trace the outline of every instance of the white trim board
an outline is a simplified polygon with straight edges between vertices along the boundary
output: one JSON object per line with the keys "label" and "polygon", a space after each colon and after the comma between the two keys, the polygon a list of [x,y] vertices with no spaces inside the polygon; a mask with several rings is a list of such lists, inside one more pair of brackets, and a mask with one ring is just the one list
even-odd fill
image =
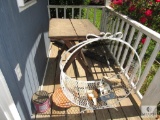
{"label": "white trim board", "polygon": [[3,113],[1,114],[4,114],[7,120],[21,120],[20,116],[14,102],[10,92],[7,84],[4,77],[2,72],[0,68],[0,99],[1,97],[0,102],[0,106],[2,111],[3,109]]}
{"label": "white trim board", "polygon": [[39,90],[43,90],[43,86],[45,79],[48,66],[50,56],[52,47],[52,43],[50,43],[47,55],[48,59],[47,57],[47,64],[46,65],[44,74],[41,86],[40,85]]}

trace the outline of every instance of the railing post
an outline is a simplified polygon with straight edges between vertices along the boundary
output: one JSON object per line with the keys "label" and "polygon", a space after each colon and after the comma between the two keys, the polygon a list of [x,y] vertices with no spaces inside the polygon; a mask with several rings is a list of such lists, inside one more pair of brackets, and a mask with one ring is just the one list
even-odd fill
{"label": "railing post", "polygon": [[51,18],[50,11],[49,0],[48,1],[48,16],[50,20]]}
{"label": "railing post", "polygon": [[105,12],[105,8],[103,8],[102,11],[101,19],[100,26],[100,30],[102,33],[103,29],[104,21]]}
{"label": "railing post", "polygon": [[111,2],[111,0],[105,0],[105,6],[109,6]]}
{"label": "railing post", "polygon": [[153,51],[147,64],[144,70],[144,73],[143,71],[141,78],[140,76],[140,81],[139,81],[137,86],[137,90],[141,90],[140,89],[144,82],[146,78],[153,63],[154,62],[157,55],[160,49],[160,44],[158,43],[157,43]]}
{"label": "railing post", "polygon": [[160,67],[157,72],[149,86],[144,96],[143,97],[142,101],[141,106],[145,105],[150,106],[157,106],[158,102],[159,104],[160,98],[159,92],[160,90],[160,86],[159,88],[160,82],[159,77],[160,71]]}

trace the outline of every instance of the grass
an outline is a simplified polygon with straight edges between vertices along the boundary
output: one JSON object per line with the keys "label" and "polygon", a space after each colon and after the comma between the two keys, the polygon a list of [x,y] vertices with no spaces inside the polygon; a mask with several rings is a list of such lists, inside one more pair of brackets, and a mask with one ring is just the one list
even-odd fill
{"label": "grass", "polygon": [[[101,19],[102,13],[102,9],[96,9],[96,10],[95,12],[93,8],[90,8],[88,12],[88,19],[93,23],[94,23],[94,24],[99,30],[100,28]],[[83,14],[82,18],[86,19],[87,17],[87,9],[83,9]],[[96,16],[95,21],[95,23],[94,20],[94,12]]]}

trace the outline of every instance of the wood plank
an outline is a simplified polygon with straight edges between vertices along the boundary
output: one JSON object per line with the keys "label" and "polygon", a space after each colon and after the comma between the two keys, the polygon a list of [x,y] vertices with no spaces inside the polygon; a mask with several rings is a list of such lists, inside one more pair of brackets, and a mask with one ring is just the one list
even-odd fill
{"label": "wood plank", "polygon": [[75,30],[76,30],[76,34],[80,37],[84,37],[84,39],[87,34],[92,34],[99,35],[100,33],[100,31],[87,19],[71,19],[72,25],[73,25]]}
{"label": "wood plank", "polygon": [[[52,113],[51,117],[55,120],[65,120],[66,118],[66,112],[65,108],[62,108],[58,107],[54,104],[52,104]],[[60,57],[62,53],[61,48],[59,48],[58,53],[58,55],[56,59],[57,61],[56,71],[56,75],[54,81],[54,91],[59,88],[60,88],[60,70],[59,65]]]}
{"label": "wood plank", "polygon": [[[111,119],[116,119],[114,120],[119,119],[123,120],[126,119],[122,110],[119,104],[115,102],[117,102],[117,100],[115,99],[110,99],[112,100],[108,100],[107,103],[110,104],[116,104],[114,105],[118,110],[118,111],[112,108],[108,109],[109,111],[108,112],[110,113]],[[99,70],[97,75],[100,79],[102,75],[107,75],[110,76],[108,75],[112,76],[114,76],[112,75],[116,73],[110,72],[112,73],[108,72],[109,70],[110,69],[106,66],[108,65],[102,64],[99,63],[99,67],[101,67],[101,72],[102,72],[100,76]],[[96,68],[95,69],[96,71]],[[112,69],[111,70],[112,72]]]}
{"label": "wood plank", "polygon": [[[92,60],[92,61],[88,59],[88,64],[89,62],[92,66],[91,67],[95,68],[91,70],[93,71],[92,72],[96,74],[94,76],[93,74],[93,78],[94,80],[98,80],[102,79],[103,73],[102,69],[100,68],[102,67],[100,63],[96,61]],[[110,113],[109,113],[108,109],[102,109],[100,110],[95,110],[95,112],[97,120],[106,120],[107,118],[107,120],[111,119]]]}
{"label": "wood plank", "polygon": [[[141,106],[141,100],[140,99],[134,91],[135,90],[131,91],[131,95],[130,93],[129,97],[135,109],[139,116],[140,115],[141,115],[140,104]],[[121,77],[126,85],[128,84],[128,82],[127,78],[123,75],[119,76]],[[151,118],[147,117],[146,117],[140,116],[143,120],[152,120],[156,119],[154,118],[149,117]]]}
{"label": "wood plank", "polygon": [[[66,112],[67,116],[67,120],[81,120],[80,109],[80,107],[75,105],[73,105],[73,106],[67,109]],[[67,75],[71,77],[71,78],[76,80],[76,77],[75,72],[76,72],[74,68],[75,68],[74,64],[75,66],[75,62],[72,62],[74,63],[70,65],[66,72]]]}
{"label": "wood plank", "polygon": [[68,36],[77,36],[74,29],[73,28],[73,27],[69,19],[56,19],[52,18],[49,23],[49,37],[52,38],[57,38],[57,40],[60,36],[60,38]]}
{"label": "wood plank", "polygon": [[[96,120],[96,117],[94,111],[90,110],[86,110],[85,112],[81,114],[82,120]],[[76,59],[76,64],[78,71],[78,75],[80,76],[77,76],[77,80],[85,80],[86,81],[87,80],[86,75],[83,69],[77,60]],[[85,108],[81,108],[81,111],[85,110]]]}
{"label": "wood plank", "polygon": [[49,59],[48,67],[47,70],[44,83],[43,86],[43,90],[47,91],[50,95],[53,93],[54,85],[54,79],[56,75],[56,63],[57,65],[56,61],[57,63],[56,59],[58,51],[58,47],[54,45],[52,45],[50,54]]}
{"label": "wood plank", "polygon": [[[54,79],[56,75],[56,67],[57,61],[56,59],[58,51],[59,48],[57,46],[53,45],[52,44],[51,51],[49,61],[47,70],[44,83],[43,86],[43,90],[47,91],[49,94],[50,99],[51,97],[53,92],[54,86]],[[50,118],[51,112],[52,111],[51,108],[50,109],[43,113],[37,113],[36,115],[36,119],[46,119],[46,120]],[[52,105],[52,102],[51,103]]]}
{"label": "wood plank", "polygon": [[[117,96],[120,101],[120,106],[121,106],[124,113],[127,118],[127,119],[132,120],[140,120],[141,118],[139,114],[136,110],[129,97],[124,98],[124,97],[126,94],[126,92],[122,86],[121,84],[120,86],[122,87],[116,88],[114,89]],[[123,77],[120,78],[122,78],[122,82],[123,80],[122,85],[123,83],[123,81],[125,85],[128,86],[129,86],[129,84],[128,80]],[[121,76],[123,76],[122,74]]]}
{"label": "wood plank", "polygon": [[[49,119],[54,118],[52,119],[61,120],[67,120],[65,119],[74,120],[81,120],[79,119],[85,120],[89,120],[93,119],[94,120],[119,119],[125,119],[124,112],[127,117],[128,117],[127,119],[136,119],[134,120],[140,119],[140,118],[137,113],[137,112],[134,107],[129,98],[127,98],[123,101],[119,103],[121,104],[118,106],[117,107],[118,111],[117,111],[114,109],[110,109],[98,110],[92,111],[88,110],[84,113],[80,114],[80,110],[83,110],[85,109],[83,108],[80,109],[78,106],[74,106],[68,109],[61,109],[53,105],[52,108],[52,113],[51,118],[50,117],[50,110],[49,112],[45,114],[41,114],[41,116],[38,116],[37,114],[37,120],[38,118],[43,119]],[[89,62],[88,58],[87,57],[87,61],[92,70],[93,76],[87,76],[87,79],[86,76],[84,69],[81,66],[77,60],[76,61],[76,67],[74,63],[68,68],[67,73],[70,77],[75,78],[77,77],[78,80],[87,80],[88,77],[91,80],[95,79],[96,80],[101,79],[103,75],[107,75],[110,76],[114,75],[113,71],[118,68],[115,67],[115,69],[111,69],[112,72],[108,72],[109,69],[108,69],[107,65],[103,64],[101,64],[98,62],[97,61]],[[60,58],[61,52],[61,48],[57,47],[57,52],[58,50],[59,54],[55,60],[57,60],[52,64],[56,64],[57,65],[53,67],[53,66],[47,69],[53,69],[49,71],[52,72],[54,67],[56,67],[56,73],[60,73],[59,72],[59,64],[57,64]],[[59,81],[58,74],[55,76],[55,89],[59,88],[60,86]],[[121,96],[126,92],[122,90],[120,93],[118,90],[117,95]],[[51,56],[56,56],[55,49],[51,49],[55,51],[52,54],[51,52]],[[51,90],[47,88],[48,92],[49,91]],[[53,59],[56,57],[52,57]],[[48,86],[49,88],[51,87],[49,86]],[[115,101],[110,101],[113,102]],[[122,105],[122,109],[121,107]]]}
{"label": "wood plank", "polygon": [[121,100],[120,103],[125,114],[128,120],[140,120],[141,119],[137,112],[136,111],[132,103],[128,97],[127,98],[123,98],[122,102]]}
{"label": "wood plank", "polygon": [[[117,109],[117,110],[110,108],[109,111],[111,115],[111,118],[115,120],[120,120],[118,119],[122,120],[126,120],[126,117],[122,109],[120,104],[118,102],[117,104],[117,99],[113,99],[113,100],[108,101],[113,104],[116,103],[115,106]],[[109,77],[115,76],[116,73],[114,72],[117,72],[117,68],[113,69],[114,68],[110,67],[110,71],[106,64],[102,64],[103,68],[104,74]],[[117,91],[119,96],[122,96],[123,95],[119,90]],[[114,90],[115,92],[115,89]]]}

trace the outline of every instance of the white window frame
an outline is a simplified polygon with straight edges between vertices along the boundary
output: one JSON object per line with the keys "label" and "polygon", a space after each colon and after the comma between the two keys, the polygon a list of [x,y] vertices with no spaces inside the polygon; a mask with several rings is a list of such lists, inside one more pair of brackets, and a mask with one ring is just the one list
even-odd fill
{"label": "white window frame", "polygon": [[17,4],[19,9],[19,12],[21,12],[33,5],[37,3],[37,0],[31,0],[25,3],[24,0],[17,0]]}

